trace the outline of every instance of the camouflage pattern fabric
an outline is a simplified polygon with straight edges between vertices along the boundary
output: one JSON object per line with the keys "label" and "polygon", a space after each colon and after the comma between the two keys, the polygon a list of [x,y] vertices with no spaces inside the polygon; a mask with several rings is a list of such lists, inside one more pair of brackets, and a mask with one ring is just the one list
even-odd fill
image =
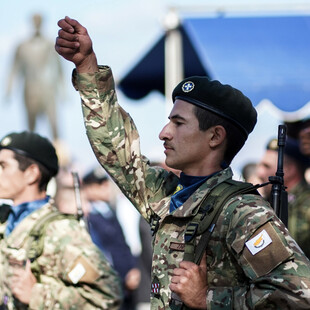
{"label": "camouflage pattern fabric", "polygon": [[288,228],[290,233],[296,241],[307,256],[310,259],[310,186],[305,182],[301,182],[288,193],[288,214],[289,212]]}
{"label": "camouflage pattern fabric", "polygon": [[[196,213],[203,197],[208,194],[211,188],[232,177],[231,169],[227,168],[209,179],[180,207],[170,214],[169,209],[170,199],[178,183],[178,177],[159,167],[151,167],[147,159],[140,154],[139,135],[132,119],[118,104],[111,69],[102,65],[97,73],[79,75],[73,72],[73,84],[80,93],[87,135],[98,160],[145,219],[149,222],[153,213],[160,217],[158,230],[153,241],[153,252],[151,309],[169,309],[171,294],[169,287],[172,271],[183,260],[184,250],[184,235],[185,227]],[[300,250],[298,246],[266,201],[256,195],[244,195],[229,199],[218,219],[207,250],[208,292],[206,297],[208,309],[310,309],[310,268],[309,261]],[[248,249],[256,245],[259,251],[253,255]],[[268,244],[266,235],[270,238]],[[152,117],[146,114],[146,118]],[[249,245],[244,244],[249,241]]]}
{"label": "camouflage pattern fabric", "polygon": [[78,221],[72,218],[56,220],[47,225],[45,231],[43,253],[30,265],[38,280],[33,289],[29,307],[19,303],[11,294],[9,284],[13,271],[17,268],[22,268],[26,261],[30,243],[29,234],[31,230],[41,218],[54,211],[54,207],[49,203],[43,207],[27,216],[13,231],[8,237],[4,237],[5,223],[0,225],[0,300],[5,309],[31,309],[35,310],[42,309],[119,309],[121,300],[121,291],[118,276],[96,246],[92,243],[89,235],[86,230],[81,227]]}

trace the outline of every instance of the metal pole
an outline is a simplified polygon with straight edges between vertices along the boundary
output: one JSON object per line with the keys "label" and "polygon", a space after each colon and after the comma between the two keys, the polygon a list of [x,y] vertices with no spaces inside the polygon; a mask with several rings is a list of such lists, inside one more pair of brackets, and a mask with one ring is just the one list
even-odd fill
{"label": "metal pole", "polygon": [[171,110],[173,104],[171,99],[171,95],[174,88],[184,77],[183,58],[182,36],[179,28],[180,24],[179,16],[174,8],[171,8],[165,18],[164,23],[165,28],[166,32],[165,41],[165,87],[166,107],[166,111],[167,117]]}

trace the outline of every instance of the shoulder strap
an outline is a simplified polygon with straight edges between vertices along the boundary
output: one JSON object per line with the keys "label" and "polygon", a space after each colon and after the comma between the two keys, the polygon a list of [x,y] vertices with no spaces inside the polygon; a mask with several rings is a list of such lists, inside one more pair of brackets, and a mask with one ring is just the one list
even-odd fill
{"label": "shoulder strap", "polygon": [[[236,181],[234,180],[227,180],[214,188],[209,194],[205,196],[200,206],[197,214],[188,225],[185,234],[185,249],[184,260],[191,261],[199,264],[210,237],[215,227],[215,224],[226,202],[231,198],[238,195],[246,193],[251,193],[259,195],[254,185],[250,183]],[[203,235],[200,240],[200,241],[195,249],[195,240],[194,236]]]}
{"label": "shoulder strap", "polygon": [[27,252],[27,256],[30,261],[33,262],[42,254],[44,245],[44,236],[46,228],[52,221],[68,218],[72,218],[76,219],[75,215],[60,213],[59,211],[56,211],[49,213],[44,216],[36,223],[32,229],[29,234],[29,238]]}

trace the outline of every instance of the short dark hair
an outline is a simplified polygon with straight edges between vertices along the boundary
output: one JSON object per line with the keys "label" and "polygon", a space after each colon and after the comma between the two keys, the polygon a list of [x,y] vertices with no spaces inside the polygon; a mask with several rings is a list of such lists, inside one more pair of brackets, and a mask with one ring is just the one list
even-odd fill
{"label": "short dark hair", "polygon": [[14,153],[14,157],[17,161],[19,166],[20,171],[25,171],[27,168],[33,164],[37,165],[41,174],[41,177],[39,183],[39,190],[41,191],[45,191],[49,182],[53,176],[53,173],[46,168],[45,166],[33,159],[19,154],[15,152]]}
{"label": "short dark hair", "polygon": [[226,132],[226,149],[224,155],[224,160],[227,165],[229,165],[235,156],[240,150],[243,146],[247,138],[245,136],[238,127],[226,119],[210,111],[204,109],[197,106],[193,105],[194,109],[194,113],[198,120],[199,124],[199,128],[201,131],[205,131],[210,128],[214,126],[219,125],[223,126]]}

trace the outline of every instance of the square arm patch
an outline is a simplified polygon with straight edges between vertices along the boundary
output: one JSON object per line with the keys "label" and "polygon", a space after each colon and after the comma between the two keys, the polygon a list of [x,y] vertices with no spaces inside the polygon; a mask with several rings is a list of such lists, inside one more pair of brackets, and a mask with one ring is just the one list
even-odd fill
{"label": "square arm patch", "polygon": [[68,278],[73,284],[77,284],[78,282],[93,283],[99,277],[99,273],[98,272],[85,257],[81,256],[77,258],[67,276]]}
{"label": "square arm patch", "polygon": [[253,235],[247,242],[243,252],[243,256],[253,270],[257,277],[260,277],[267,274],[283,262],[287,260],[291,256],[291,252],[287,248],[274,228],[270,222],[268,222],[258,229]]}

